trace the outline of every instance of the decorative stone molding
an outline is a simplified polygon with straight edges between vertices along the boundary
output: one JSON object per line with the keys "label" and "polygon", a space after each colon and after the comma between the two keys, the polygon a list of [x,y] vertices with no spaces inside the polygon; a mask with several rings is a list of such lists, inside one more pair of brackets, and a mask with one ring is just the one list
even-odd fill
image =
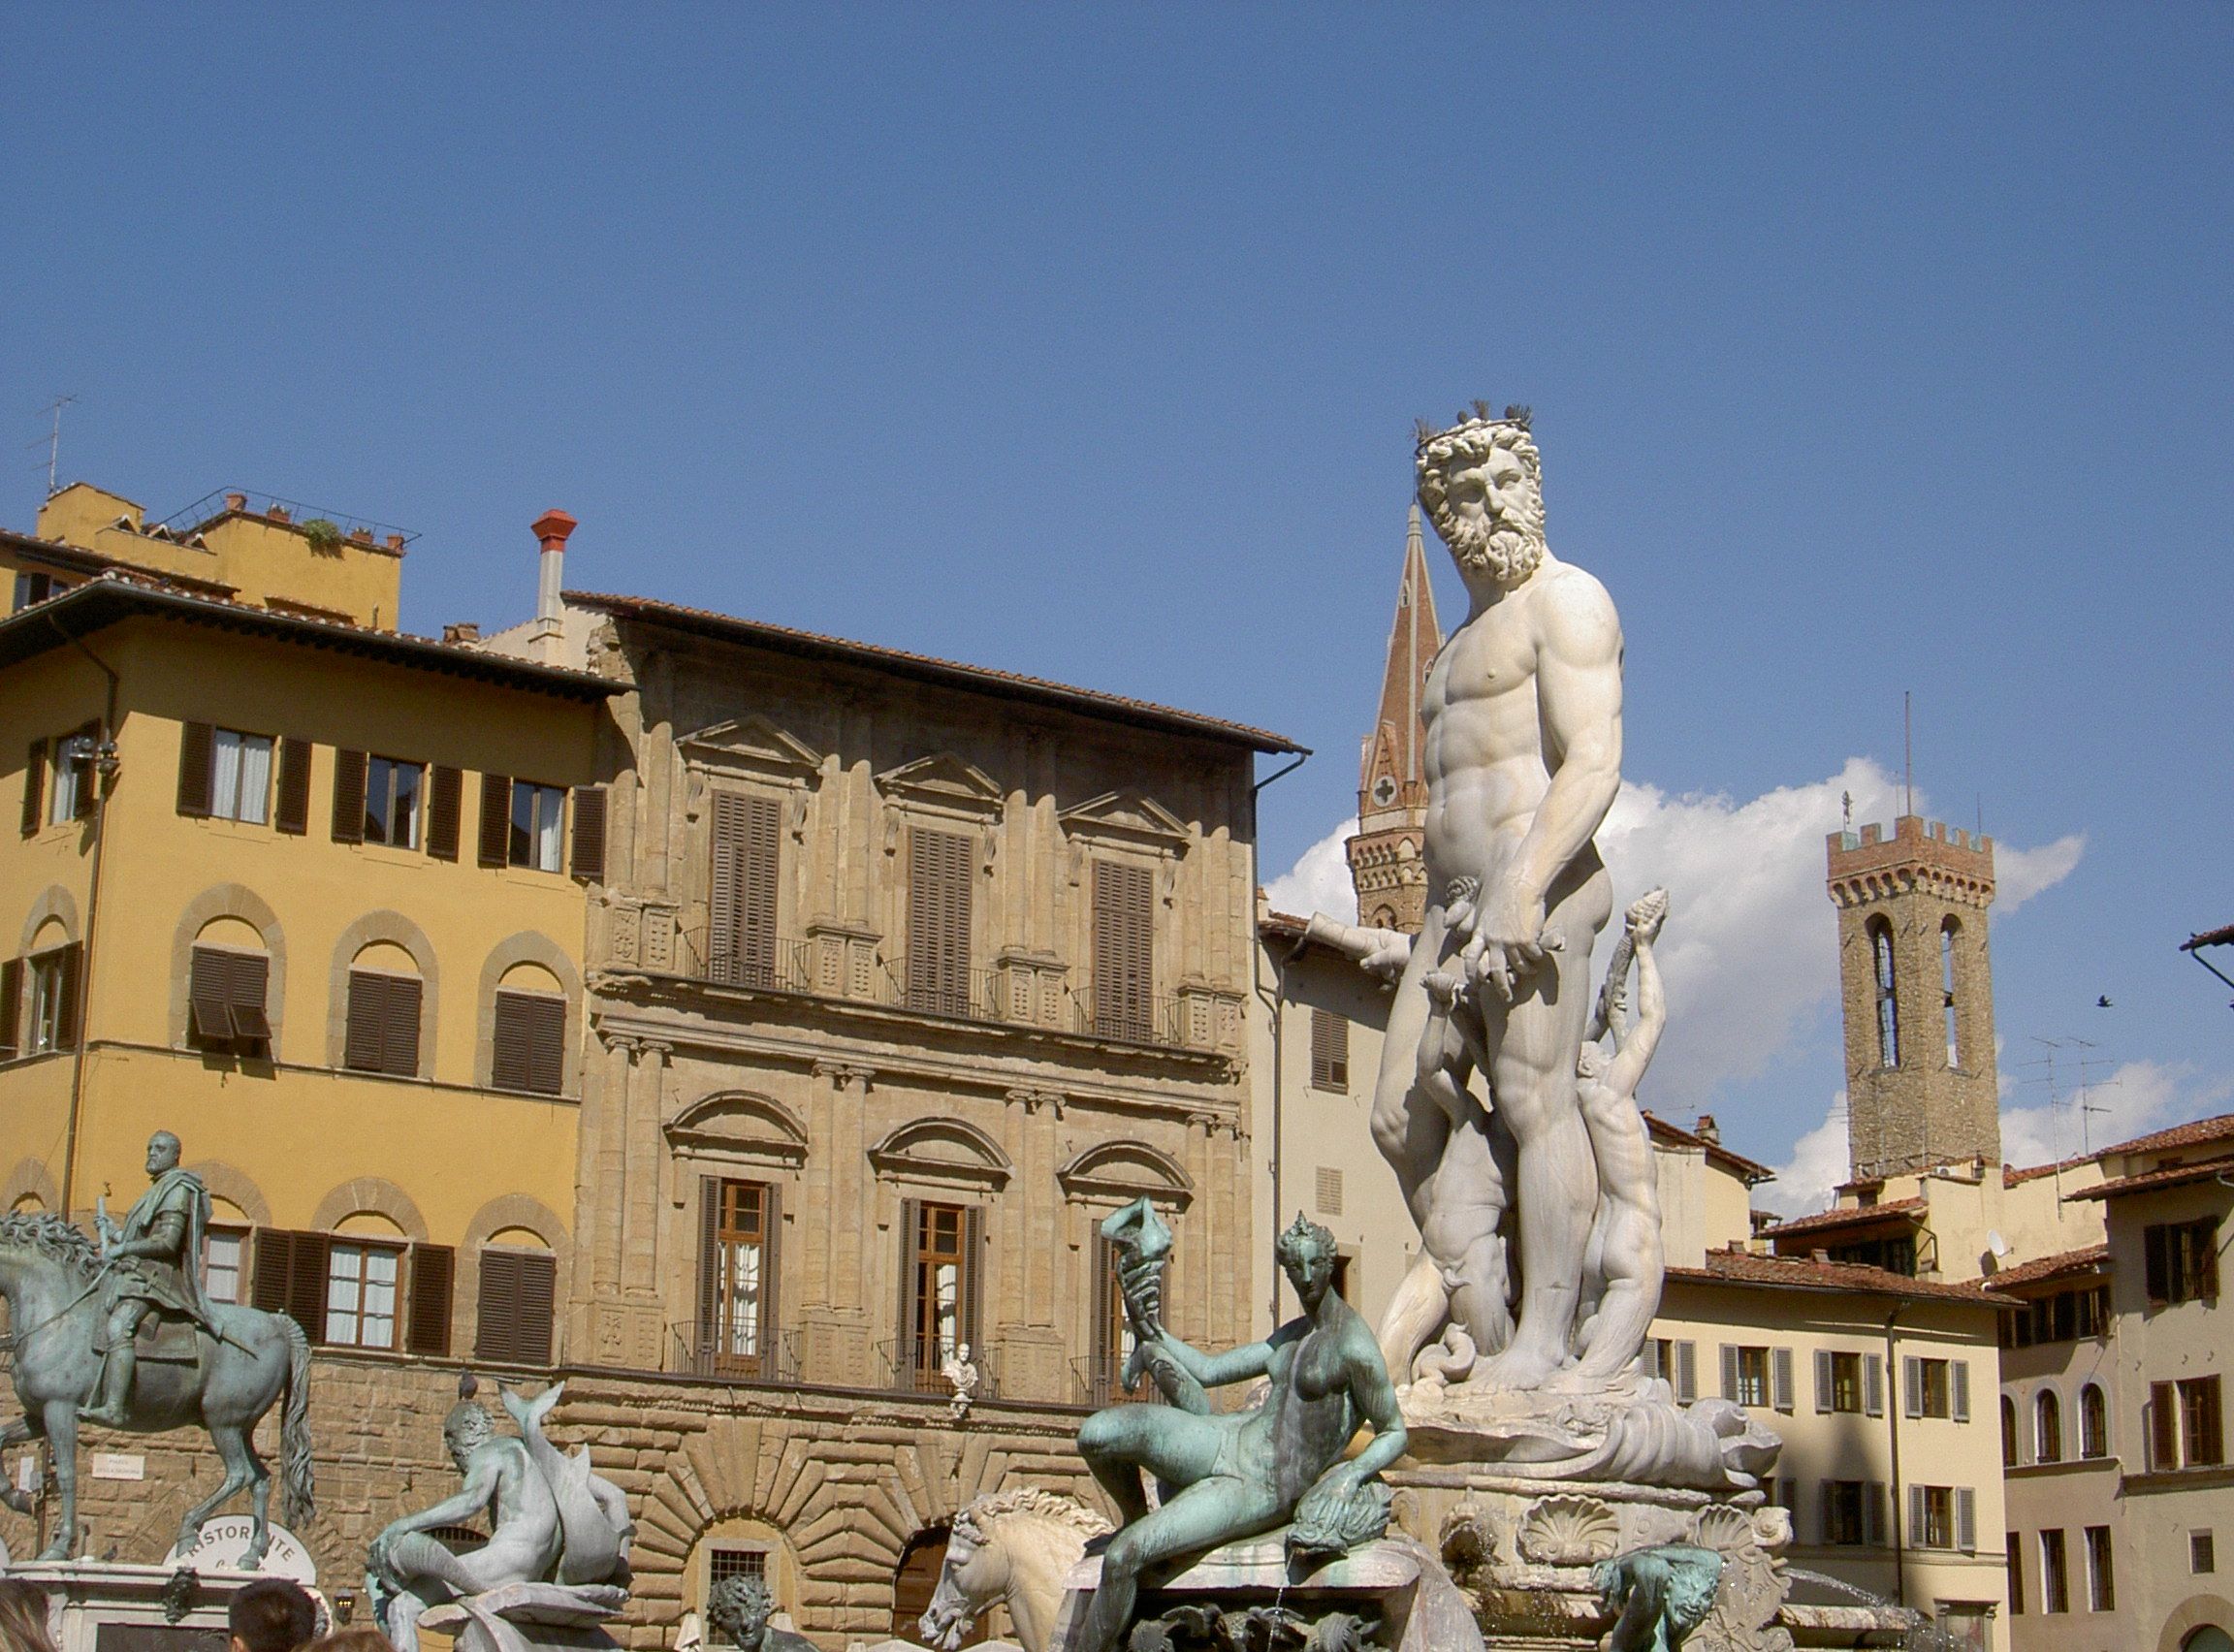
{"label": "decorative stone molding", "polygon": [[869,1150],[869,1158],[880,1174],[944,1185],[977,1186],[997,1191],[1006,1186],[1014,1167],[998,1144],[981,1130],[958,1118],[933,1118],[910,1121],[897,1128]]}
{"label": "decorative stone molding", "polygon": [[1053,953],[1005,947],[994,958],[1003,1019],[1016,1024],[1061,1027],[1069,964]]}
{"label": "decorative stone molding", "polygon": [[1184,1210],[1194,1198],[1194,1181],[1174,1159],[1144,1142],[1124,1140],[1100,1143],[1081,1152],[1056,1173],[1067,1197],[1074,1201],[1090,1199],[1112,1200],[1120,1204],[1144,1194],[1167,1209]]}
{"label": "decorative stone molding", "polygon": [[363,1213],[377,1214],[393,1222],[410,1239],[423,1242],[430,1240],[430,1228],[416,1204],[404,1191],[382,1177],[356,1178],[334,1189],[320,1201],[310,1223],[314,1231],[331,1232],[349,1217]]}
{"label": "decorative stone molding", "polygon": [[867,1065],[828,1060],[823,1060],[813,1063],[812,1070],[815,1076],[829,1079],[835,1088],[842,1091],[857,1084],[865,1094],[876,1079],[876,1069]]}
{"label": "decorative stone molding", "polygon": [[50,920],[59,922],[68,939],[75,940],[81,938],[77,902],[69,890],[57,884],[45,889],[29,905],[21,931],[18,955],[29,954],[42,926]]}
{"label": "decorative stone molding", "polygon": [[1125,847],[1164,857],[1175,858],[1185,856],[1192,839],[1188,827],[1167,810],[1131,787],[1109,792],[1059,811],[1056,818],[1067,838],[1094,844]]}
{"label": "decorative stone molding", "polygon": [[207,1190],[213,1196],[225,1199],[239,1209],[253,1226],[269,1226],[273,1223],[270,1207],[259,1186],[243,1172],[229,1163],[213,1160],[198,1160],[184,1166],[201,1178]]}
{"label": "decorative stone molding", "polygon": [[805,1161],[811,1145],[807,1125],[787,1107],[770,1096],[726,1090],[701,1098],[679,1110],[663,1128],[673,1148],[721,1154],[795,1167]]}
{"label": "decorative stone molding", "polygon": [[171,988],[168,1022],[174,1046],[185,1048],[188,1040],[192,945],[203,929],[217,918],[232,917],[247,923],[259,932],[268,959],[266,1014],[272,1031],[271,1048],[275,1055],[283,1049],[283,1020],[286,1001],[286,944],[275,911],[259,896],[240,884],[225,883],[212,886],[187,902],[174,934],[170,972]]}
{"label": "decorative stone molding", "polygon": [[678,906],[672,903],[620,900],[610,905],[606,930],[607,962],[614,966],[662,973],[674,972],[677,968],[677,938],[680,929]]}
{"label": "decorative stone molding", "polygon": [[[686,735],[676,743],[684,763],[698,775],[716,775],[747,778],[787,788],[814,788],[820,783],[823,755],[760,714],[752,714]],[[700,786],[694,782],[691,803],[695,810]]]}
{"label": "decorative stone molding", "polygon": [[4,1186],[0,1188],[0,1215],[12,1212],[26,1196],[38,1199],[40,1210],[59,1214],[60,1191],[44,1160],[27,1158],[18,1162],[10,1173]]}
{"label": "decorative stone molding", "polygon": [[410,953],[422,981],[419,1046],[413,1077],[432,1078],[440,996],[436,956],[431,940],[413,920],[395,910],[379,909],[363,915],[341,932],[334,950],[330,971],[326,1064],[338,1070],[344,1064],[347,1042],[349,977],[356,956],[367,945],[379,942],[394,944]]}
{"label": "decorative stone molding", "polygon": [[566,1001],[563,1046],[565,1061],[559,1095],[578,1101],[581,1092],[580,1053],[583,988],[579,971],[561,947],[539,932],[522,931],[500,941],[488,953],[482,969],[477,995],[475,1086],[486,1089],[493,1083],[495,996],[503,975],[516,965],[528,962],[548,969],[558,981]]}
{"label": "decorative stone molding", "polygon": [[1068,1098],[1059,1091],[1020,1088],[1007,1091],[1005,1097],[1008,1102],[1022,1105],[1029,1116],[1037,1113],[1043,1108],[1051,1109],[1058,1121],[1064,1116]]}
{"label": "decorative stone molding", "polygon": [[1621,1535],[1619,1519],[1610,1507],[1594,1498],[1563,1495],[1544,1498],[1528,1509],[1519,1521],[1516,1542],[1521,1558],[1544,1565],[1587,1566],[1612,1558],[1617,1551]]}
{"label": "decorative stone molding", "polygon": [[866,1000],[874,993],[877,948],[881,937],[869,928],[827,917],[817,917],[806,923],[805,932],[809,945],[813,991],[822,997]]}
{"label": "decorative stone molding", "polygon": [[983,825],[998,823],[1005,811],[1006,796],[1000,785],[981,770],[950,751],[924,756],[875,776],[876,790],[890,805],[903,805],[922,812]]}

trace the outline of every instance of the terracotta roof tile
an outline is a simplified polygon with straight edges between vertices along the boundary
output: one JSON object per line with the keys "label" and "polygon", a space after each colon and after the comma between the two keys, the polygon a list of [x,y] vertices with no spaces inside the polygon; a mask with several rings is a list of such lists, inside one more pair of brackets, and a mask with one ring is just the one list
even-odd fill
{"label": "terracotta roof tile", "polygon": [[1899,1200],[1883,1202],[1867,1207],[1843,1207],[1785,1221],[1764,1230],[1763,1237],[1777,1238],[1790,1234],[1862,1225],[1886,1217],[1920,1214],[1926,1209],[1926,1202],[1921,1196]]}
{"label": "terracotta roof tile", "polygon": [[1718,1143],[1670,1123],[1645,1109],[1640,1110],[1653,1137],[1676,1145],[1702,1149],[1708,1159],[1736,1171],[1750,1184],[1774,1179],[1774,1170],[1771,1167],[1737,1154]]}
{"label": "terracotta roof tile", "polygon": [[2083,1155],[2049,1163],[2021,1167],[2003,1166],[2003,1183],[2005,1187],[2022,1185],[2041,1178],[2075,1169],[2093,1161],[2095,1155]]}
{"label": "terracotta roof tile", "polygon": [[2234,1139],[2234,1112],[2187,1123],[2117,1144],[2099,1151],[2092,1157],[2099,1159],[2171,1150],[2207,1144],[2225,1139]]}
{"label": "terracotta roof tile", "polygon": [[1920,1280],[1870,1266],[1722,1251],[1707,1253],[1704,1268],[1668,1267],[1669,1279],[1817,1290],[1856,1291],[1922,1299],[1960,1301],[1989,1307],[2014,1306],[2014,1300],[2002,1296],[1976,1281],[1958,1284]]}
{"label": "terracotta roof tile", "polygon": [[1991,1277],[1992,1287],[1998,1288],[2029,1284],[2093,1269],[2107,1262],[2110,1249],[2105,1244],[2041,1257],[1999,1270]]}
{"label": "terracotta roof tile", "polygon": [[2192,951],[2199,947],[2234,943],[2234,924],[2192,935],[2189,939],[2182,944],[2181,950]]}
{"label": "terracotta roof tile", "polygon": [[2221,1157],[2195,1163],[2171,1166],[2156,1170],[2111,1180],[2067,1195],[2074,1199],[2102,1199],[2176,1186],[2224,1178],[2234,1186],[2234,1157]]}
{"label": "terracotta roof tile", "polygon": [[1258,751],[1305,753],[1308,749],[1281,735],[1256,727],[1131,697],[1078,687],[1012,672],[949,660],[644,597],[570,590],[563,594],[567,603],[622,617],[640,619],[809,655],[850,659],[981,692],[1011,692],[1106,716],[1115,715],[1158,727],[1245,744]]}

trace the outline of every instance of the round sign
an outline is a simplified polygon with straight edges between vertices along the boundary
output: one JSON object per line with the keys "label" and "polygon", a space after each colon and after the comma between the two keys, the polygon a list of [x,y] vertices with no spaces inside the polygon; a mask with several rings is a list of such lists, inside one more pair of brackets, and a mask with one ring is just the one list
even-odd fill
{"label": "round sign", "polygon": [[[238,1572],[248,1548],[255,1522],[249,1514],[215,1515],[205,1524],[190,1549],[175,1545],[161,1563],[168,1568],[185,1567],[198,1572]],[[257,1574],[289,1578],[307,1586],[316,1584],[315,1565],[303,1544],[290,1532],[275,1523],[268,1527],[270,1543]]]}

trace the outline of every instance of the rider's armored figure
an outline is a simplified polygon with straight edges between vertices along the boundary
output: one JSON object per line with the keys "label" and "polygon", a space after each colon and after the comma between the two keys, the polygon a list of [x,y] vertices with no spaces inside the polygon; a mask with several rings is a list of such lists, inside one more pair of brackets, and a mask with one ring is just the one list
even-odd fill
{"label": "rider's armored figure", "polygon": [[211,1205],[201,1178],[179,1166],[181,1147],[177,1135],[163,1130],[150,1137],[144,1165],[153,1185],[132,1206],[121,1228],[101,1216],[102,1252],[109,1264],[101,1280],[108,1311],[104,1370],[97,1402],[81,1411],[84,1420],[112,1427],[123,1425],[136,1370],[135,1337],[143,1321],[153,1312],[180,1316],[212,1330],[199,1274]]}

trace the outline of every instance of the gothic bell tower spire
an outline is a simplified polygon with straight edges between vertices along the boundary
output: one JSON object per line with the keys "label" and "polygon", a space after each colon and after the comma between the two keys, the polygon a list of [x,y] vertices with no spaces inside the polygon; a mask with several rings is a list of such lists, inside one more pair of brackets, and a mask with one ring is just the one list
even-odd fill
{"label": "gothic bell tower spire", "polygon": [[1403,568],[1378,708],[1371,731],[1362,742],[1358,800],[1359,831],[1345,844],[1362,924],[1417,933],[1424,920],[1426,884],[1422,851],[1427,796],[1423,751],[1424,728],[1421,707],[1427,675],[1442,643],[1427,568],[1420,513],[1416,504],[1410,514]]}

